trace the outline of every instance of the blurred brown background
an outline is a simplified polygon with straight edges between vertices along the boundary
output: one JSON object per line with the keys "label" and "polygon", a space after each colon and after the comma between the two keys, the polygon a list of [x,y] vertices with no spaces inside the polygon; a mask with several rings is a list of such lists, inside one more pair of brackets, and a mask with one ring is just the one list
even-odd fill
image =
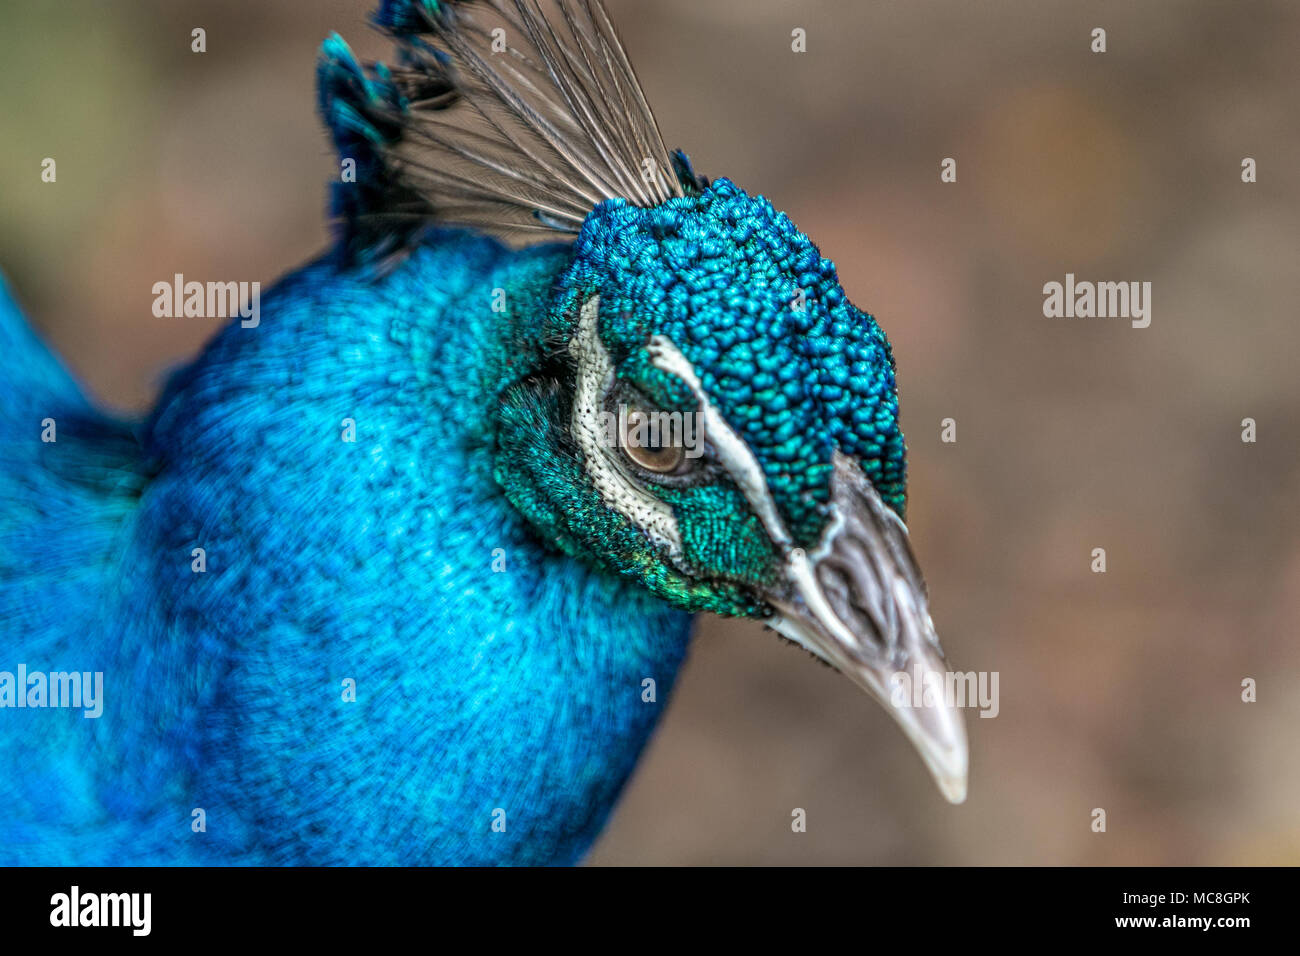
{"label": "blurred brown background", "polygon": [[[1300,650],[1295,619],[1300,606],[1300,316],[1300,124],[1300,5],[1281,2],[1042,2],[719,0],[608,0],[670,143],[688,149],[700,170],[768,195],[839,264],[850,298],[879,317],[895,346],[912,467],[910,522],[943,642],[957,669],[1000,672],[1001,714],[990,721],[971,714],[971,799],[949,808],[884,712],[836,674],[752,624],[705,619],[667,718],[592,858],[592,863],[1245,864],[1300,863]],[[316,46],[335,28],[364,55],[384,56],[388,45],[365,25],[370,0],[6,1],[0,17],[0,264],[35,322],[99,398],[127,411],[146,408],[165,370],[190,356],[213,330],[201,321],[161,322],[151,316],[151,283],[174,274],[273,281],[326,243],[324,183],[336,168],[313,108]],[[1152,324],[1043,318],[1041,286],[1069,272],[1082,279],[1153,282]],[[58,160],[57,187],[38,180],[44,156]],[[1108,29],[1108,53],[1090,53],[1090,29]],[[942,158],[958,159],[958,183],[939,182]],[[1092,548],[1107,549],[1108,573],[1089,573]],[[207,29],[208,53],[189,52],[193,26]],[[1259,681],[1259,703],[1240,702],[1243,677]],[[1258,444],[1240,442],[1242,418],[1258,420]],[[1240,182],[1244,156],[1258,160],[1259,183]],[[1108,833],[1090,832],[1091,808],[1107,809]],[[944,417],[957,419],[957,444],[938,441]],[[791,808],[807,810],[808,832],[791,833]],[[790,52],[793,28],[807,29],[808,53]]]}

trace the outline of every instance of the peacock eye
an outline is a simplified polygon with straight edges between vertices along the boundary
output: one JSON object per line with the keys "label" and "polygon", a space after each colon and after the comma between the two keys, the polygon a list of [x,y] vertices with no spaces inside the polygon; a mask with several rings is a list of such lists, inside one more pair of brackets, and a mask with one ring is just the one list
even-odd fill
{"label": "peacock eye", "polygon": [[628,459],[636,466],[651,473],[665,475],[680,474],[689,462],[680,432],[671,427],[673,421],[663,414],[640,408],[635,408],[620,416],[620,447]]}

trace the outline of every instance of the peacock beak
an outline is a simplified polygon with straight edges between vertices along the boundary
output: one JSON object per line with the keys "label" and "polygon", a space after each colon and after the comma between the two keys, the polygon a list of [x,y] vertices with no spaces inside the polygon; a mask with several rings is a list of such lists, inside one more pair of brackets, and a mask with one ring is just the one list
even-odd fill
{"label": "peacock beak", "polygon": [[946,799],[953,803],[964,802],[967,790],[968,748],[964,723],[928,608],[925,586],[911,550],[905,525],[882,500],[856,462],[836,452],[832,485],[835,517],[816,552],[809,554],[795,547],[787,553],[784,583],[766,598],[777,612],[767,623],[783,635],[818,655],[867,691],[888,710],[917,749]]}

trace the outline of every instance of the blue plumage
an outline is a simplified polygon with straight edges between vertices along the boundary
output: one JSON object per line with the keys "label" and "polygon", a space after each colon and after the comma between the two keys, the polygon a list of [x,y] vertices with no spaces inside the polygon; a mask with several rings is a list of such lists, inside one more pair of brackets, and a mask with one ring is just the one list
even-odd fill
{"label": "blue plumage", "polygon": [[[785,217],[724,179],[710,184],[665,148],[600,4],[561,4],[566,40],[525,4],[483,3],[530,47],[508,70],[491,66],[478,4],[389,0],[376,18],[403,43],[397,66],[361,65],[337,36],[322,48],[319,103],[347,171],[333,187],[340,230],[335,247],[261,296],[259,323],[232,322],[170,383],[145,421],[120,423],[96,411],[0,294],[0,652],[0,863],[373,864],[573,863],[593,841],[664,706],[687,646],[691,610],[753,616],[827,660],[884,701],[890,673],[937,671],[943,663],[901,520],[905,471],[892,358],[880,327],[846,301],[834,268]],[[952,800],[965,795],[965,742],[959,719],[945,710],[895,713]],[[601,415],[624,407],[700,417],[708,439],[698,458],[667,441],[650,455],[625,435],[605,441]],[[41,706],[5,674],[21,665],[31,672],[103,672],[102,714]],[[578,235],[518,250],[450,222]],[[489,123],[470,132],[445,118],[466,101]]]}
{"label": "blue plumage", "polygon": [[[543,547],[500,497],[486,443],[494,366],[510,361],[515,343],[459,319],[455,305],[514,278],[551,272],[566,255],[562,248],[510,255],[492,240],[441,232],[379,283],[343,277],[327,263],[306,267],[265,296],[259,330],[231,326],[167,390],[129,457],[101,462],[101,446],[120,440],[119,426],[71,427],[85,407],[56,367],[26,390],[24,414],[4,416],[5,444],[31,463],[3,471],[7,519],[0,534],[4,666],[105,671],[106,713],[96,721],[71,710],[1,710],[0,859],[7,863],[463,863],[571,861],[592,840],[661,708],[686,645],[688,620],[624,581],[591,571]],[[42,444],[37,413],[60,422],[56,443]],[[658,703],[640,701],[644,678],[658,681]],[[191,832],[192,809],[206,810],[207,833]],[[191,571],[194,547],[206,549],[207,573]],[[344,418],[356,421],[357,442],[341,441]],[[490,831],[496,808],[506,811],[506,832]],[[356,680],[356,703],[342,701],[347,678]],[[10,308],[4,334],[24,334]],[[23,357],[44,356],[27,334]],[[19,481],[31,496],[9,508]],[[496,548],[504,551],[505,571],[492,572]],[[150,475],[143,491],[121,476]]]}

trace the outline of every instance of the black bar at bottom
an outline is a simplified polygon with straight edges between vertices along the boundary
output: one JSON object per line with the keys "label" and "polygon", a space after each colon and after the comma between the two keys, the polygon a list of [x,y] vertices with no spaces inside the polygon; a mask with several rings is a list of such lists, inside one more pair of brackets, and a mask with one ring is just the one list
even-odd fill
{"label": "black bar at bottom", "polygon": [[528,940],[604,940],[611,946],[675,946],[686,940],[664,934],[690,924],[695,944],[713,934],[734,943],[750,935],[807,928],[810,942],[833,930],[870,940],[885,929],[941,947],[950,942],[1105,936],[1138,940],[1205,938],[1228,944],[1262,928],[1285,929],[1297,882],[1294,869],[1100,869],[1010,868],[436,870],[432,869],[40,869],[0,870],[0,937],[10,942],[23,937],[56,944],[61,935],[78,945],[156,939],[169,943],[278,942],[335,946],[351,940],[381,942],[388,938],[450,943],[469,932],[495,944],[515,933]]}

